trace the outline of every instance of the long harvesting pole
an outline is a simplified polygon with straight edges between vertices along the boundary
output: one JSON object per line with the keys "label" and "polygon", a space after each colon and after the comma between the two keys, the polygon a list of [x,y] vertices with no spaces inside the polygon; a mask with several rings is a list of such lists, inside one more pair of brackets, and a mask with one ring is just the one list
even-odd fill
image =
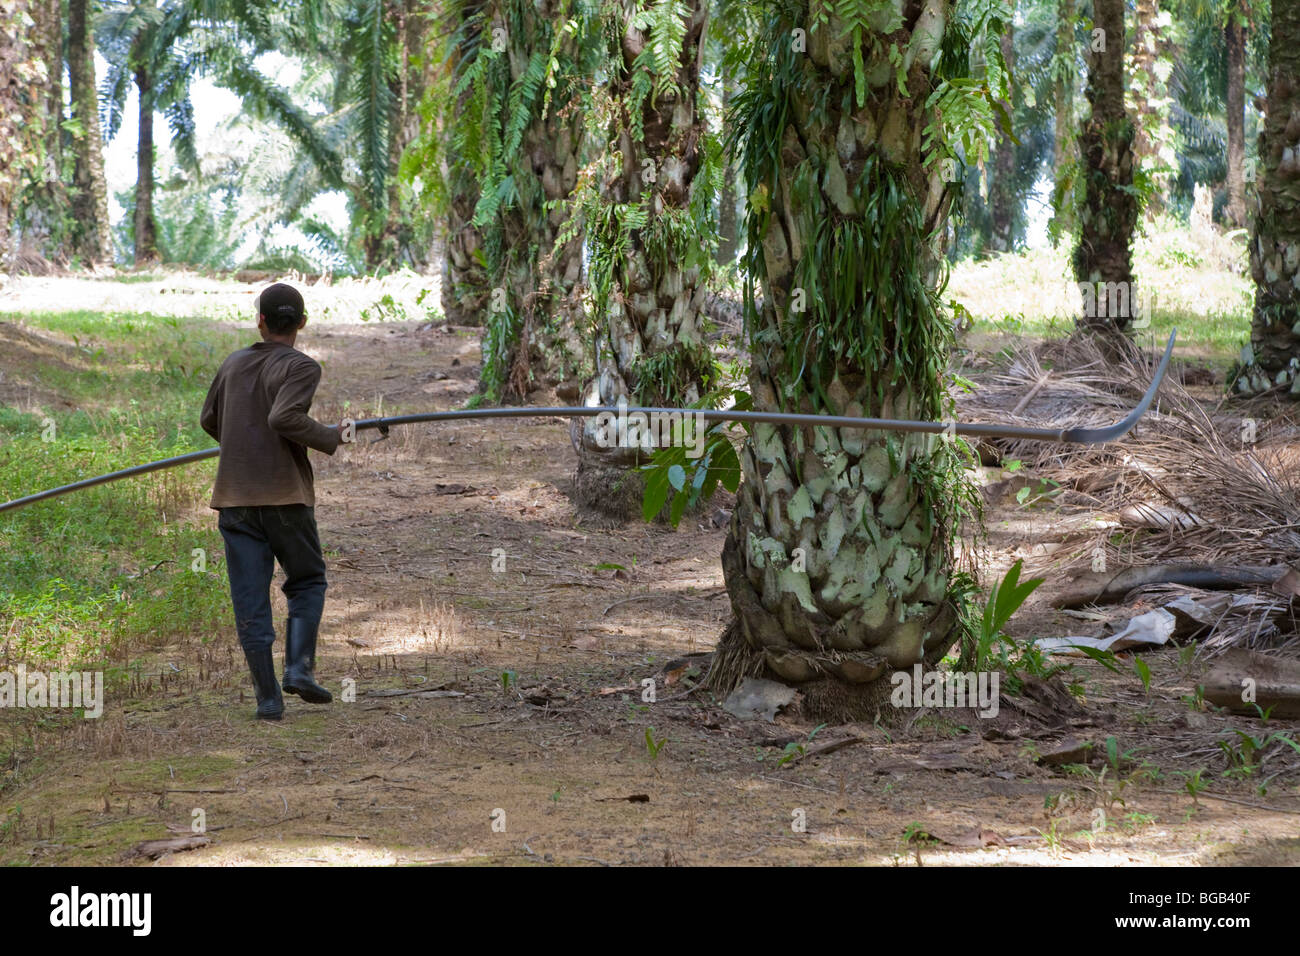
{"label": "long harvesting pole", "polygon": [[[1076,444],[1096,444],[1113,441],[1127,434],[1152,404],[1169,364],[1176,337],[1175,329],[1143,398],[1126,417],[1111,425],[1097,428],[1040,428],[1001,424],[919,421],[793,413],[702,409],[594,406],[562,407],[517,407],[462,409],[355,421],[356,430],[378,429],[385,435],[391,426],[459,420],[540,417],[596,417],[602,415],[697,415],[707,421],[870,429],[911,433],[942,433],[965,436],[1014,438]],[[218,446],[89,478],[0,504],[0,513],[98,485],[218,456]]]}

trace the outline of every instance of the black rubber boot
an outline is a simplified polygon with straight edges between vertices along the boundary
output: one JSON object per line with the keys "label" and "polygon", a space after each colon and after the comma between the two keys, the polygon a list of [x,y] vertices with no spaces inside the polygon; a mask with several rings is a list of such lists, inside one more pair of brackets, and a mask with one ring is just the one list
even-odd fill
{"label": "black rubber boot", "polygon": [[283,689],[285,693],[296,694],[307,703],[326,704],[332,702],[332,694],[314,681],[315,652],[317,639],[317,627],[304,619],[290,617],[287,624],[285,642],[285,663]]}
{"label": "black rubber boot", "polygon": [[284,705],[280,685],[276,682],[272,650],[267,648],[257,651],[244,651],[252,678],[257,702],[256,718],[266,720],[280,720],[284,710]]}

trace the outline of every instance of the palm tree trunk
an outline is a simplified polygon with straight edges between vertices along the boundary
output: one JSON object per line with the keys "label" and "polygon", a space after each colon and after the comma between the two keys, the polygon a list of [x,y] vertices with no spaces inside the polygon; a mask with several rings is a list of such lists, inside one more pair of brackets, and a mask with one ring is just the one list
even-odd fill
{"label": "palm tree trunk", "polygon": [[[135,189],[134,232],[134,263],[137,268],[157,262],[160,258],[157,246],[157,229],[153,209],[155,145],[153,128],[154,114],[154,97],[151,73],[142,56],[137,56],[133,73],[139,101],[138,110],[137,177]],[[143,37],[137,39],[136,50],[143,53]]]}
{"label": "palm tree trunk", "polygon": [[32,56],[44,65],[43,78],[29,87],[29,95],[34,101],[32,133],[39,145],[34,159],[38,165],[23,201],[24,208],[21,252],[26,268],[42,268],[47,261],[66,262],[66,234],[68,229],[66,189],[62,180],[62,68],[63,64],[62,11],[60,0],[37,0],[30,9],[34,22],[30,29]]}
{"label": "palm tree trunk", "polygon": [[1109,334],[1125,333],[1131,325],[1135,298],[1131,262],[1131,244],[1138,213],[1138,201],[1132,192],[1135,130],[1124,105],[1124,0],[1094,0],[1094,40],[1089,49],[1087,97],[1092,110],[1079,135],[1079,147],[1085,179],[1085,199],[1079,211],[1080,236],[1074,255],[1074,270],[1077,283],[1096,294],[1083,293],[1083,313],[1078,322],[1081,329]]}
{"label": "palm tree trunk", "polygon": [[1075,40],[1076,0],[1059,0],[1055,53],[1057,70],[1054,82],[1054,133],[1053,180],[1058,201],[1054,218],[1060,233],[1073,231],[1075,220],[1073,204],[1067,200],[1071,192],[1069,182],[1076,157],[1076,139],[1074,114],[1076,45]]}
{"label": "palm tree trunk", "polygon": [[[61,0],[45,0],[41,5],[43,15],[41,25],[44,35],[43,52],[47,66],[47,82],[44,88],[44,129],[46,145],[46,181],[55,200],[63,200],[62,168],[63,78],[63,9]],[[56,212],[60,214],[67,210],[65,204],[57,207]]]}
{"label": "palm tree trunk", "polygon": [[40,62],[33,55],[29,32],[25,22],[31,15],[33,5],[26,0],[16,0],[4,8],[0,32],[0,286],[13,265],[13,251],[11,238],[12,220],[19,193],[31,163],[30,137],[34,119],[27,93],[31,85],[40,82]]}
{"label": "palm tree trunk", "polygon": [[[991,224],[990,248],[995,252],[1006,252],[1012,250],[1014,223],[1020,198],[1016,193],[1013,182],[1016,162],[1016,145],[1006,131],[1001,131],[996,145],[993,174],[988,196]],[[1014,72],[1014,26],[1009,22],[1001,40],[1002,54],[1009,71]],[[1003,107],[1010,115],[1012,108],[1011,102],[1004,102]]]}
{"label": "palm tree trunk", "polygon": [[1164,173],[1165,162],[1160,155],[1161,145],[1169,139],[1168,110],[1164,103],[1166,83],[1158,76],[1157,67],[1161,43],[1158,23],[1160,15],[1159,0],[1136,0],[1129,91],[1133,105],[1132,116],[1135,128],[1133,149],[1137,168],[1147,171],[1154,187],[1145,200],[1145,210],[1149,217],[1163,209]]}
{"label": "palm tree trunk", "polygon": [[1250,245],[1251,272],[1256,285],[1251,338],[1254,365],[1237,381],[1240,391],[1258,391],[1274,385],[1289,385],[1292,397],[1300,397],[1300,245],[1300,151],[1295,147],[1300,137],[1300,3],[1274,3],[1273,10],[1266,117],[1259,138],[1260,171],[1257,183],[1259,203]]}
{"label": "palm tree trunk", "polygon": [[510,353],[507,398],[520,401],[535,387],[571,387],[584,368],[584,351],[580,335],[586,321],[581,295],[583,238],[581,230],[557,248],[556,243],[568,215],[562,206],[546,210],[545,203],[567,200],[576,184],[586,119],[577,110],[566,109],[554,101],[544,115],[533,120],[524,136],[521,161],[515,176],[526,201],[518,208],[513,233],[534,254],[508,274],[508,296],[520,306],[521,323]]}
{"label": "palm tree trunk", "polygon": [[1234,227],[1245,226],[1247,219],[1244,173],[1245,153],[1245,35],[1243,23],[1235,9],[1229,12],[1224,34],[1227,57],[1226,121],[1227,135],[1227,179],[1228,201],[1225,211],[1225,219]]}
{"label": "palm tree trunk", "polygon": [[[448,322],[458,325],[483,325],[488,302],[489,285],[482,231],[473,224],[475,209],[479,196],[479,185],[469,162],[457,152],[455,134],[472,101],[471,91],[466,89],[457,97],[452,115],[443,117],[448,202],[444,227],[444,256],[441,286],[441,306]],[[450,49],[445,67],[452,90],[460,77],[466,51],[461,46],[472,46],[485,41],[481,35],[463,37],[458,45]],[[465,29],[464,23],[481,10],[480,3],[462,3],[457,9],[458,20],[448,23],[446,30],[455,35]]]}
{"label": "palm tree trunk", "polygon": [[[761,280],[761,302],[747,294],[753,406],[762,410],[934,419],[946,411],[942,381],[951,329],[938,308],[942,232],[951,198],[938,165],[926,167],[921,132],[934,118],[924,105],[933,87],[932,52],[953,8],[948,0],[906,6],[900,24],[887,37],[864,32],[860,47],[865,65],[854,70],[854,46],[835,12],[814,31],[813,18],[836,8],[780,5],[768,8],[771,60],[757,65],[744,120],[749,270]],[[754,425],[741,454],[743,477],[723,554],[725,579],[735,617],[719,644],[709,682],[724,693],[743,676],[765,676],[798,684],[805,714],[820,720],[872,719],[888,691],[889,670],[937,660],[952,644],[956,611],[949,592],[955,510],[951,445],[934,437]],[[912,50],[901,84],[885,50]],[[806,31],[807,53],[789,48],[795,30]]]}
{"label": "palm tree trunk", "polygon": [[[640,109],[640,139],[626,112],[634,97],[635,62],[649,41],[648,32],[634,25],[635,8],[625,8],[620,30],[623,73],[614,86],[617,142],[623,164],[608,184],[603,200],[618,205],[643,203],[648,224],[622,237],[617,223],[605,222],[590,232],[594,258],[612,259],[612,273],[596,291],[599,318],[596,377],[585,385],[590,404],[613,405],[623,398],[630,404],[673,407],[696,401],[707,388],[712,362],[700,328],[701,308],[706,290],[700,281],[701,267],[695,260],[707,240],[678,230],[689,229],[689,206],[699,165],[703,125],[696,107],[707,10],[705,0],[697,0],[686,9],[684,37],[676,62],[673,89],[645,98]],[[640,459],[638,448],[602,447],[594,419],[586,419],[580,439],[576,485],[579,504],[623,521],[641,513],[642,481],[632,469]],[[662,223],[676,222],[675,239],[664,242]]]}
{"label": "palm tree trunk", "polygon": [[97,266],[112,262],[112,252],[102,140],[99,119],[94,60],[94,41],[89,25],[89,0],[68,0],[68,57],[71,117],[81,130],[73,136],[74,157],[72,210],[74,221],[74,247],[88,266]]}
{"label": "palm tree trunk", "polygon": [[412,105],[419,100],[423,88],[417,60],[411,54],[413,49],[420,49],[426,17],[414,9],[414,0],[392,0],[385,7],[385,17],[394,24],[393,50],[397,61],[387,80],[393,106],[388,121],[388,153],[385,186],[386,197],[381,220],[375,232],[368,236],[365,245],[368,265],[375,266],[382,264],[397,265],[405,261],[418,270],[422,268],[427,250],[418,250],[413,245],[414,232],[402,212],[402,184],[399,172],[403,154],[418,132],[418,118]]}
{"label": "palm tree trunk", "polygon": [[447,321],[456,325],[482,325],[488,292],[487,276],[479,257],[482,249],[481,233],[472,223],[477,193],[471,176],[459,176],[453,167],[449,176],[451,192],[445,229],[444,260],[441,288],[441,305]]}
{"label": "palm tree trunk", "polygon": [[[729,167],[723,179],[719,204],[719,240],[716,258],[719,265],[728,266],[735,260],[739,245],[736,181],[734,168]],[[725,125],[736,91],[736,78],[729,72],[723,72],[723,116]]]}
{"label": "palm tree trunk", "polygon": [[402,153],[407,141],[407,126],[409,114],[408,91],[408,72],[410,68],[408,22],[408,0],[390,0],[385,4],[384,17],[394,25],[393,51],[396,61],[386,80],[392,102],[387,125],[387,168],[385,176],[385,195],[382,210],[377,210],[375,231],[368,235],[365,245],[367,265],[373,268],[382,265],[397,266],[405,251],[402,232],[398,170]]}
{"label": "palm tree trunk", "polygon": [[[583,350],[579,332],[585,322],[581,294],[583,230],[575,230],[558,249],[555,244],[569,215],[562,201],[568,199],[576,186],[586,117],[568,101],[581,82],[591,82],[570,73],[579,40],[570,33],[560,44],[556,61],[561,64],[549,105],[544,108],[540,97],[524,131],[517,154],[509,159],[518,200],[502,214],[498,268],[489,297],[489,333],[485,338],[484,385],[506,401],[522,401],[534,387],[556,386],[567,391],[583,367]],[[507,39],[512,82],[519,82],[538,49],[549,52],[554,30],[558,30],[561,4],[553,0],[523,3],[521,30],[511,30]],[[490,298],[499,288],[506,308],[500,312]],[[547,202],[560,204],[547,210]]]}

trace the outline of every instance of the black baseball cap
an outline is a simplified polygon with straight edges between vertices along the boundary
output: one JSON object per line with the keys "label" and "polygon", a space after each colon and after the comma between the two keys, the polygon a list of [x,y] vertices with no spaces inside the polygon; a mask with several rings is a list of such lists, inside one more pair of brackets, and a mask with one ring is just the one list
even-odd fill
{"label": "black baseball cap", "polygon": [[293,287],[284,283],[276,283],[263,290],[257,301],[258,314],[266,317],[276,325],[283,326],[291,324],[295,326],[301,321],[305,313],[303,296]]}

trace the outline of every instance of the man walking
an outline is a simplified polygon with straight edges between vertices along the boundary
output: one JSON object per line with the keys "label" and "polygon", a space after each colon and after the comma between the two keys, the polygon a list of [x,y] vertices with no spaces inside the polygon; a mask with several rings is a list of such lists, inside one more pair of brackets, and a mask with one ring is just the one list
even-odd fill
{"label": "man walking", "polygon": [[257,702],[256,718],[279,721],[284,709],[281,686],[276,682],[272,652],[275,636],[269,590],[276,560],[287,576],[282,588],[289,606],[284,649],[283,690],[311,703],[331,703],[332,695],[314,680],[315,649],[326,589],[326,569],[314,516],[314,481],[307,448],[333,455],[340,442],[341,428],[316,422],[308,414],[322,372],[319,363],[294,348],[297,332],[307,324],[303,298],[295,288],[278,282],[264,290],[257,300],[258,326],[262,341],[227,356],[210,387],[200,418],[201,427],[220,443],[220,454],[211,507],[218,510],[238,636],[250,670]]}

